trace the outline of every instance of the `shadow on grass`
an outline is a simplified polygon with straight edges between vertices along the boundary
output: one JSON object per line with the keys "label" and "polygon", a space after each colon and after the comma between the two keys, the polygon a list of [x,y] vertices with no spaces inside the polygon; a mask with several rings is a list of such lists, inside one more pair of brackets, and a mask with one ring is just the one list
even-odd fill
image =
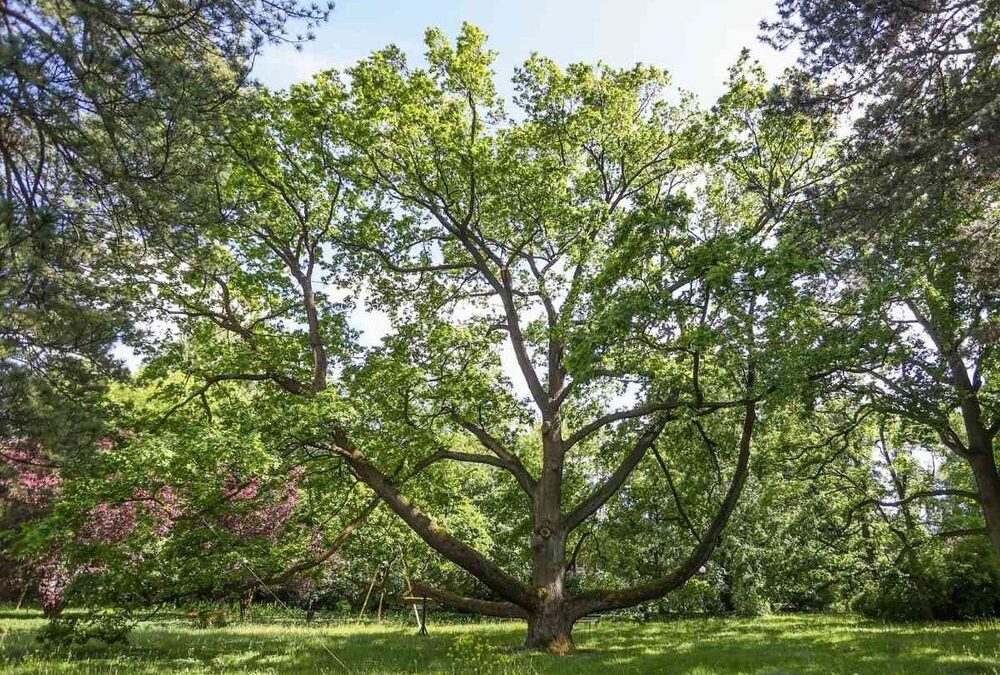
{"label": "shadow on grass", "polygon": [[1000,636],[996,624],[944,624],[894,625],[863,621],[850,617],[828,616],[778,616],[754,621],[720,620],[681,621],[667,624],[648,624],[629,632],[596,631],[578,636],[578,643],[591,653],[581,656],[622,672],[731,673],[885,673],[996,672],[1000,657]]}
{"label": "shadow on grass", "polygon": [[580,651],[566,658],[517,650],[525,631],[522,623],[438,625],[429,637],[416,636],[412,627],[363,625],[315,626],[263,623],[232,626],[223,629],[201,630],[177,621],[146,624],[135,631],[128,647],[87,646],[71,649],[54,649],[37,644],[32,634],[43,623],[36,615],[6,611],[0,618],[0,671],[24,673],[219,673],[573,673],[684,673],[694,675],[739,673],[1000,673],[1000,623],[884,624],[841,615],[785,615],[749,620],[698,619],[646,624],[611,622],[578,627],[574,634]]}

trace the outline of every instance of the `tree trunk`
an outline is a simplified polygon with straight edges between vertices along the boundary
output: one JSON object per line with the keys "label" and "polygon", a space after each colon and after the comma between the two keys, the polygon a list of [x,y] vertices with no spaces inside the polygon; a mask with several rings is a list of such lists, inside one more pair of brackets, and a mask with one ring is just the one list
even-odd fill
{"label": "tree trunk", "polygon": [[565,534],[560,530],[550,530],[544,526],[537,528],[534,536],[533,585],[540,603],[537,609],[529,615],[526,648],[544,649],[557,654],[567,654],[575,649],[571,635],[572,622],[569,618],[564,588],[565,568]]}
{"label": "tree trunk", "polygon": [[574,650],[571,634],[572,622],[568,616],[564,585],[566,566],[566,530],[561,521],[561,498],[563,471],[563,453],[560,418],[557,414],[546,420],[543,439],[543,468],[534,499],[534,528],[531,544],[533,557],[532,578],[533,591],[539,604],[529,616],[526,648],[545,649],[553,653],[565,654]]}
{"label": "tree trunk", "polygon": [[[947,354],[947,361],[952,373],[953,383],[959,398],[959,406],[964,423],[968,447],[967,459],[972,469],[977,484],[982,511],[986,522],[987,531],[996,557],[1000,561],[1000,482],[993,450],[994,431],[988,429],[978,396],[978,386],[973,384],[969,377],[967,369],[958,352],[953,350]],[[935,338],[935,342],[940,346],[940,341]]]}
{"label": "tree trunk", "polygon": [[248,621],[251,607],[254,599],[255,589],[252,588],[239,598],[239,619],[242,624]]}
{"label": "tree trunk", "polygon": [[377,608],[377,613],[376,622],[381,624],[383,617],[384,600],[386,595],[388,576],[388,569],[383,575],[380,592],[380,595]]}
{"label": "tree trunk", "polygon": [[986,522],[987,531],[994,551],[1000,561],[1000,476],[993,453],[991,448],[987,447],[985,452],[975,452],[969,458],[969,462],[974,474],[978,489],[982,511]]}
{"label": "tree trunk", "polygon": [[[756,420],[756,399],[747,398],[736,469],[721,505],[697,547],[674,570],[650,582],[625,590],[593,590],[568,599],[565,589],[567,536],[617,493],[672,417],[667,411],[676,407],[676,393],[666,402],[647,409],[605,416],[583,428],[593,427],[583,435],[575,434],[574,442],[617,420],[662,412],[649,422],[631,450],[627,452],[611,475],[578,504],[567,516],[563,514],[562,494],[565,453],[574,444],[563,439],[559,398],[550,399],[536,381],[532,388],[542,413],[542,465],[538,480],[533,479],[513,455],[481,428],[466,424],[482,443],[502,458],[504,468],[511,468],[531,499],[533,526],[531,535],[532,575],[530,588],[505,572],[500,566],[447,531],[401,493],[388,476],[374,467],[340,427],[333,428],[333,450],[347,461],[356,477],[374,491],[416,534],[442,556],[469,572],[503,600],[499,601],[466,598],[415,583],[413,593],[434,598],[455,609],[504,618],[523,618],[529,623],[525,647],[563,654],[573,651],[572,627],[576,621],[588,614],[636,605],[659,598],[684,584],[706,562],[718,544],[748,476],[752,436]],[[550,374],[549,390],[562,393],[565,372],[559,367]],[[749,393],[753,390],[752,366],[747,379]],[[518,357],[528,363],[528,357],[522,353]]]}
{"label": "tree trunk", "polygon": [[567,654],[573,651],[575,647],[572,637],[573,621],[568,618],[564,602],[558,603],[546,603],[540,611],[529,616],[527,635],[525,646],[531,649],[544,649],[554,654]]}
{"label": "tree trunk", "polygon": [[20,610],[29,591],[31,586],[30,580],[28,583],[24,584],[18,598],[15,608],[15,610]]}

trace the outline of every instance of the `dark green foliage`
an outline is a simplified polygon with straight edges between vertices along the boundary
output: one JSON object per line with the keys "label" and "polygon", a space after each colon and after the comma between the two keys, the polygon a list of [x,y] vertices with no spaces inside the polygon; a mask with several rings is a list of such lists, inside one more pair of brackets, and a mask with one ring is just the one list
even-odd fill
{"label": "dark green foliage", "polygon": [[119,292],[121,276],[107,242],[84,234],[75,218],[53,207],[27,212],[0,197],[0,438],[32,437],[68,456],[94,442],[101,431],[103,397],[106,392],[106,378],[122,374],[109,351],[116,342],[127,338],[131,321],[130,294]]}
{"label": "dark green foliage", "polygon": [[95,426],[100,414],[95,404],[107,377],[119,374],[108,350],[129,337],[143,291],[130,274],[139,262],[139,237],[148,237],[181,208],[173,181],[190,179],[192,151],[208,125],[216,123],[225,103],[236,96],[252,58],[264,41],[293,40],[285,33],[288,22],[301,21],[311,26],[327,17],[329,9],[295,2],[174,1],[26,2],[11,0],[0,3],[0,352],[0,438],[37,436],[40,428],[64,431],[53,447],[72,437],[74,445],[85,446],[88,438],[76,438],[81,418]]}
{"label": "dark green foliage", "polygon": [[[289,0],[274,2],[100,0],[96,2],[40,2],[0,1],[0,443],[39,442],[46,458],[70,476],[88,473],[98,443],[124,429],[109,429],[108,420],[117,414],[107,397],[109,385],[126,374],[112,351],[120,342],[139,347],[152,287],[137,282],[136,272],[143,269],[143,247],[153,237],[162,237],[204,190],[182,191],[208,162],[198,142],[220,120],[226,104],[238,96],[254,55],[265,41],[295,42],[306,38],[285,33],[295,22],[311,26],[327,17],[330,9]],[[4,485],[0,487],[0,520],[5,530],[0,538],[0,560],[22,568],[20,585],[37,575],[37,561],[18,558],[12,547],[25,517],[12,511]]]}
{"label": "dark green foliage", "polygon": [[875,618],[895,620],[964,620],[1000,616],[1000,565],[984,540],[967,540],[939,552],[918,556],[913,563],[903,563],[887,570],[855,599],[852,606],[859,612]]}

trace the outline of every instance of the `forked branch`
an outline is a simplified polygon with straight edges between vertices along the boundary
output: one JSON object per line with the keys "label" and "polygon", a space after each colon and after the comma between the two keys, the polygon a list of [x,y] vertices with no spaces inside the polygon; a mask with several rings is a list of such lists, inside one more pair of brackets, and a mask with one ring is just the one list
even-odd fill
{"label": "forked branch", "polygon": [[581,594],[570,602],[570,615],[575,619],[597,611],[604,611],[628,607],[661,597],[685,583],[707,562],[719,542],[721,535],[735,508],[749,472],[752,436],[756,420],[756,411],[753,403],[748,403],[746,407],[736,468],[727,493],[712,522],[703,535],[700,542],[683,562],[671,572],[646,584],[623,590],[597,590]]}

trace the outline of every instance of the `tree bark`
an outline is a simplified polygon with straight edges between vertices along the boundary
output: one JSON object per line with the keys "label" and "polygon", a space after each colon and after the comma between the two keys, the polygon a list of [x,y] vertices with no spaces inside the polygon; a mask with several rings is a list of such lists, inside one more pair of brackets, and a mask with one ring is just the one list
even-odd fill
{"label": "tree bark", "polygon": [[986,522],[987,531],[995,554],[1000,560],[1000,479],[994,455],[991,448],[986,448],[984,452],[973,452],[968,459],[977,484],[982,512]]}
{"label": "tree bark", "polygon": [[20,610],[29,591],[31,586],[31,582],[28,582],[23,586],[18,598],[15,608],[15,610]]}
{"label": "tree bark", "polygon": [[415,597],[424,597],[441,603],[457,611],[493,617],[527,619],[529,615],[527,611],[519,605],[509,602],[486,600],[465,597],[436,588],[419,581],[414,581],[411,594]]}
{"label": "tree bark", "polygon": [[544,604],[542,610],[529,616],[527,621],[528,627],[525,646],[530,649],[543,649],[555,654],[568,654],[576,648],[572,637],[573,620],[568,614],[566,604],[562,602],[557,604]]}
{"label": "tree bark", "polygon": [[335,450],[345,458],[355,475],[377,494],[422,540],[444,557],[467,571],[500,596],[523,607],[533,607],[537,602],[527,587],[507,574],[497,565],[477,551],[456,538],[400,493],[387,476],[371,465],[363,454],[352,446],[343,432],[337,429]]}
{"label": "tree bark", "polygon": [[568,618],[564,584],[566,568],[566,541],[567,529],[562,522],[561,503],[565,448],[561,433],[561,418],[557,409],[543,421],[543,461],[542,474],[534,494],[533,515],[534,527],[531,540],[532,556],[532,589],[539,605],[529,614],[526,647],[546,649],[554,653],[566,654],[574,649],[571,635],[572,623]]}
{"label": "tree bark", "polygon": [[[753,432],[756,420],[755,402],[748,400],[745,404],[745,413],[736,468],[726,495],[713,521],[686,560],[671,573],[644,585],[625,590],[593,591],[567,598],[565,587],[567,534],[583,520],[561,514],[562,485],[566,444],[561,435],[561,422],[557,406],[548,411],[543,421],[543,467],[532,494],[533,528],[531,538],[532,560],[532,583],[530,589],[509,576],[483,555],[459,541],[403,496],[387,477],[370,464],[362,453],[352,445],[342,431],[337,431],[335,449],[346,459],[356,476],[372,489],[432,548],[476,577],[507,602],[488,601],[461,597],[416,583],[413,592],[435,599],[456,609],[494,616],[526,619],[528,626],[525,647],[563,654],[573,651],[572,629],[575,622],[589,613],[630,606],[661,597],[686,582],[710,556],[720,541],[722,532],[734,509],[748,474]],[[653,422],[637,442],[641,446],[651,443],[662,429],[665,419]],[[630,452],[623,462],[631,467],[635,459]],[[620,486],[623,476],[615,476],[616,487]],[[609,490],[600,503],[617,491]],[[597,510],[588,508],[588,516]]]}
{"label": "tree bark", "polygon": [[975,377],[970,378],[968,370],[960,352],[952,343],[958,344],[950,334],[947,341],[938,326],[948,324],[923,315],[915,303],[907,301],[909,308],[932,339],[951,375],[951,383],[957,396],[966,436],[966,446],[962,447],[961,440],[949,446],[968,462],[972,470],[977,484],[982,512],[986,523],[986,529],[996,556],[1000,561],[1000,482],[993,447],[998,428],[989,425],[983,412],[978,394],[981,382]]}
{"label": "tree bark", "polygon": [[239,619],[242,624],[248,621],[250,612],[255,594],[255,589],[252,588],[240,596],[239,605]]}
{"label": "tree bark", "polygon": [[959,397],[959,407],[962,414],[968,445],[967,459],[973,472],[977,484],[982,510],[993,549],[998,560],[1000,560],[1000,482],[993,447],[994,433],[987,426],[978,395],[977,389],[968,376],[968,372],[958,354],[952,352],[947,359],[951,370],[955,389]]}

